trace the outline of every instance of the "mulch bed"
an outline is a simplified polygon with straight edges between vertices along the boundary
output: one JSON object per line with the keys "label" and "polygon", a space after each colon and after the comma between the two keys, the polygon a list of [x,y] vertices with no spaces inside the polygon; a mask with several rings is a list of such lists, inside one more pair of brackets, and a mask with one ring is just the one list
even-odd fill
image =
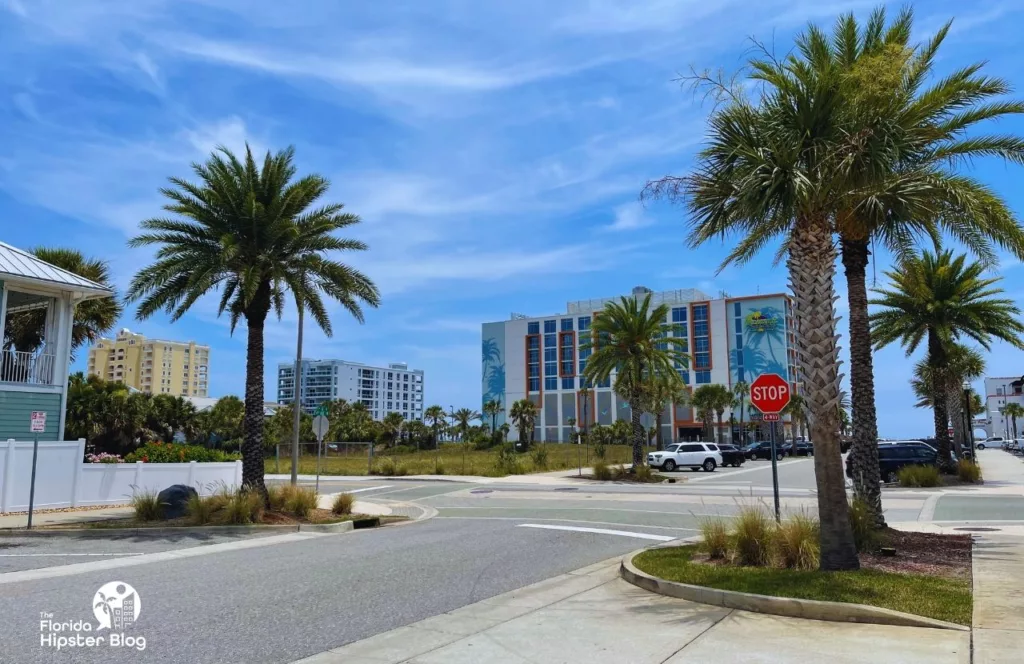
{"label": "mulch bed", "polygon": [[882,546],[896,548],[896,556],[885,556],[880,553],[867,553],[859,555],[862,567],[897,573],[918,574],[964,579],[970,579],[972,572],[972,537],[968,535],[956,535],[908,532],[888,528],[881,533]]}

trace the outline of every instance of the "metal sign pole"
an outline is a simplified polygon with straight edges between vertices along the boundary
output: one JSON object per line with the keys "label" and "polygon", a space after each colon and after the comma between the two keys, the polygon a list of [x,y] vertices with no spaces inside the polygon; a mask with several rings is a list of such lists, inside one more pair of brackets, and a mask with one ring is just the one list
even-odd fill
{"label": "metal sign pole", "polygon": [[319,482],[321,470],[321,453],[323,445],[322,442],[322,438],[318,440],[317,468],[316,477],[316,486],[315,491],[319,494]]}
{"label": "metal sign pole", "polygon": [[31,471],[27,527],[28,531],[32,528],[32,524],[34,504],[34,499],[36,479],[38,448],[38,434],[35,434],[33,442],[33,451]]}
{"label": "metal sign pole", "polygon": [[776,424],[773,420],[770,425],[770,435],[771,455],[775,518],[777,523],[781,522],[777,460],[776,433]]}

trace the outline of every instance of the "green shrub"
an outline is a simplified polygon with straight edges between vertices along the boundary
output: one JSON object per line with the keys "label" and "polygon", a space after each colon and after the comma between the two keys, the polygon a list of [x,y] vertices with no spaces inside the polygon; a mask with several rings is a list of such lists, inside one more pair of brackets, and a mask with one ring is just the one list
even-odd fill
{"label": "green shrub", "polygon": [[607,481],[612,479],[612,472],[607,463],[602,459],[598,459],[593,465],[593,477],[598,480]]}
{"label": "green shrub", "polygon": [[351,514],[355,498],[352,494],[346,493],[340,493],[334,497],[331,510],[334,515],[344,515]]}
{"label": "green shrub", "polygon": [[158,499],[156,492],[150,491],[141,491],[135,490],[131,499],[131,504],[135,512],[135,520],[142,522],[154,521],[162,519],[162,506]]}
{"label": "green shrub", "polygon": [[957,469],[957,476],[961,482],[973,483],[977,483],[981,481],[982,477],[980,466],[972,460],[962,459],[958,462]]}
{"label": "green shrub", "polygon": [[594,446],[594,452],[595,456],[599,459],[605,459],[606,455],[606,445],[602,442],[597,442]]}
{"label": "green shrub", "polygon": [[140,447],[133,452],[125,456],[125,462],[132,463],[139,461],[150,463],[181,463],[193,461],[202,462],[221,462],[237,460],[241,458],[239,454],[231,453],[216,449],[212,449],[197,445],[189,445],[170,443],[152,442]]}
{"label": "green shrub", "polygon": [[435,462],[433,474],[438,475],[444,475],[446,470],[444,465],[440,460],[436,460]]}
{"label": "green shrub", "polygon": [[264,512],[264,501],[260,492],[241,489],[233,493],[223,509],[226,523],[237,525],[255,523],[259,523],[262,519]]}
{"label": "green shrub", "polygon": [[185,509],[186,513],[190,520],[194,525],[206,525],[212,521],[214,514],[224,506],[217,494],[209,496],[203,496],[198,495],[191,495],[186,503]]}
{"label": "green shrub", "polygon": [[374,465],[373,474],[385,476],[403,476],[407,474],[407,470],[403,463],[396,462],[392,457],[383,457]]}
{"label": "green shrub", "polygon": [[701,548],[711,559],[720,559],[725,557],[729,552],[730,539],[725,520],[720,517],[703,517],[697,522],[702,536]]}
{"label": "green shrub", "polygon": [[293,488],[291,485],[269,484],[267,488],[268,506],[273,511],[284,511],[285,505]]}
{"label": "green shrub", "polygon": [[938,467],[933,465],[911,465],[905,466],[898,471],[898,478],[900,486],[905,487],[933,487],[941,485]]}
{"label": "green shrub", "polygon": [[626,479],[630,476],[629,469],[623,464],[619,464],[613,468],[612,473],[612,479],[619,481]]}
{"label": "green shrub", "polygon": [[511,475],[522,474],[524,471],[517,454],[514,449],[512,443],[499,445],[495,452],[494,469],[497,474],[504,474]]}
{"label": "green shrub", "polygon": [[743,505],[733,522],[733,538],[735,545],[734,553],[738,563],[742,565],[765,566],[771,563],[774,531],[774,525],[766,510],[761,505],[753,506]]}
{"label": "green shrub", "polygon": [[817,569],[819,561],[819,525],[817,520],[803,513],[798,513],[776,527],[775,540],[778,547],[779,558],[784,567],[806,570],[812,570]]}
{"label": "green shrub", "polygon": [[859,553],[873,550],[877,542],[877,533],[872,515],[867,504],[859,499],[854,499],[849,507],[849,516],[856,547]]}
{"label": "green shrub", "polygon": [[544,470],[548,469],[548,461],[549,453],[546,445],[537,445],[531,453],[531,456],[533,463],[535,469]]}
{"label": "green shrub", "polygon": [[643,482],[649,482],[654,480],[654,472],[650,466],[647,465],[633,466],[633,477],[636,481]]}
{"label": "green shrub", "polygon": [[414,453],[418,451],[415,447],[407,445],[398,445],[391,447],[388,451],[392,454],[410,454]]}
{"label": "green shrub", "polygon": [[314,489],[305,487],[294,487],[287,497],[285,504],[285,511],[303,519],[307,518],[312,511],[318,508],[319,496]]}

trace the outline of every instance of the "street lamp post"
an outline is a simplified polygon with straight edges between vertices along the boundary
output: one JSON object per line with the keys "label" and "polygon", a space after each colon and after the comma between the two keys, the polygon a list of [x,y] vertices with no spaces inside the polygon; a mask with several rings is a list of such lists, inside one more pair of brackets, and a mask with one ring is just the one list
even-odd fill
{"label": "street lamp post", "polygon": [[297,345],[294,376],[293,423],[292,448],[291,452],[292,464],[290,482],[293,487],[297,484],[297,474],[299,458],[299,442],[301,418],[302,350],[303,340],[303,314],[304,308],[301,299],[298,303]]}

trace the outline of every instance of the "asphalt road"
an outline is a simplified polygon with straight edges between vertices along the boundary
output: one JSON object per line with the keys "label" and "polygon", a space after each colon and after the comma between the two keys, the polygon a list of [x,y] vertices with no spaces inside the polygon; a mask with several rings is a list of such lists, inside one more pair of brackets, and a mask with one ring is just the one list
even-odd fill
{"label": "asphalt road", "polygon": [[[10,584],[0,584],[0,624],[4,625],[0,661],[27,664],[39,662],[288,662],[511,590],[633,550],[651,542],[627,537],[523,528],[511,521],[449,520],[434,519],[427,522],[151,564]],[[146,637],[145,651],[106,647],[57,652],[40,646],[39,612],[51,612],[56,620],[92,620],[92,596],[103,584],[115,580],[130,583],[140,595],[142,613],[130,633]]]}

